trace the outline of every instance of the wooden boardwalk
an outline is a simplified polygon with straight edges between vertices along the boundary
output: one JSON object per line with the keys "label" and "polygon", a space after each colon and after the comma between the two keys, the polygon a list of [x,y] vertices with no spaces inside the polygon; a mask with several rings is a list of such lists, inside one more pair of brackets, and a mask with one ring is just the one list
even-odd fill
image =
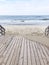
{"label": "wooden boardwalk", "polygon": [[0,65],[49,65],[49,49],[45,46],[36,42],[34,42],[24,38],[25,37],[18,36],[14,36],[10,35],[12,36],[6,35],[8,36],[1,36],[0,39]]}

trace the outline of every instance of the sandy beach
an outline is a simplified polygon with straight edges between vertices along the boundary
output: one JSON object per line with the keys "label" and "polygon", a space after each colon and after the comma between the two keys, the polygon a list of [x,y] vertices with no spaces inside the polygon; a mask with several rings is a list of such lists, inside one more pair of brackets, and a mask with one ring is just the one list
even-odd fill
{"label": "sandy beach", "polygon": [[49,48],[49,38],[45,36],[45,28],[48,26],[44,26],[40,25],[42,26],[38,25],[40,26],[36,25],[5,25],[4,27],[6,30],[6,34],[10,34],[11,36],[11,34],[24,36],[26,38],[31,40],[36,41],[43,44],[48,46]]}

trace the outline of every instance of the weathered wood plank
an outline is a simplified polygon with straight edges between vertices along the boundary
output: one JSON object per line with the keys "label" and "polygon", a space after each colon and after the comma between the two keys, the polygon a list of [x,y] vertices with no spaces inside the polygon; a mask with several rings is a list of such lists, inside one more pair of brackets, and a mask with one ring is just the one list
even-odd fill
{"label": "weathered wood plank", "polygon": [[16,60],[15,61],[17,53],[19,44],[18,43],[18,38],[16,36],[16,40],[15,44],[16,42],[16,47],[14,51],[14,52],[10,65],[14,65],[14,64]]}
{"label": "weathered wood plank", "polygon": [[0,50],[0,55],[2,55],[5,51],[9,44],[12,39],[12,37],[8,37],[6,41],[5,40],[5,44],[2,44],[2,46]]}
{"label": "weathered wood plank", "polygon": [[49,57],[49,51],[48,53],[49,50],[45,45],[44,48],[48,55]]}
{"label": "weathered wood plank", "polygon": [[[14,45],[14,38],[11,43],[12,43],[10,49],[8,49],[9,51],[6,50],[4,54],[3,53],[4,59],[3,65],[4,63],[6,65],[6,64],[8,61],[8,59],[11,53],[12,49]],[[7,52],[9,53],[6,53]]]}
{"label": "weathered wood plank", "polygon": [[6,65],[10,65],[14,52],[16,45],[15,41],[14,40],[14,45],[10,55],[8,61]]}
{"label": "weathered wood plank", "polygon": [[21,50],[20,57],[18,65],[23,65],[24,59],[24,43],[25,45],[24,41],[25,41],[23,37],[22,42],[22,46]]}
{"label": "weathered wood plank", "polygon": [[27,49],[28,55],[28,60],[27,58],[28,62],[28,65],[31,65],[31,60],[32,62],[31,55],[30,43],[28,39],[26,44],[27,44],[28,51]]}
{"label": "weathered wood plank", "polygon": [[38,43],[35,43],[37,53],[38,53],[39,60],[38,63],[39,61],[41,65],[45,65],[44,64],[42,57],[42,54],[41,56],[40,52],[38,48],[38,44],[37,46]]}
{"label": "weathered wood plank", "polygon": [[40,65],[40,62],[37,50],[35,46],[35,41],[32,45],[32,46],[34,50],[35,57],[36,63],[36,65]]}
{"label": "weathered wood plank", "polygon": [[47,65],[47,61],[45,55],[44,55],[42,50],[39,43],[38,45],[37,43],[39,51],[42,58],[42,60],[44,63],[44,65]]}
{"label": "weathered wood plank", "polygon": [[32,65],[36,65],[36,59],[34,49],[32,46],[32,44],[35,44],[31,41],[30,41],[31,53]]}
{"label": "weathered wood plank", "polygon": [[49,57],[47,53],[42,45],[40,45],[42,50],[43,50],[44,55],[45,54],[47,61],[49,61]]}
{"label": "weathered wood plank", "polygon": [[27,48],[26,43],[26,39],[23,40],[25,40],[24,43],[25,43],[24,48],[24,61],[23,65],[27,65]]}
{"label": "weathered wood plank", "polygon": [[19,61],[20,54],[21,50],[22,42],[21,44],[22,41],[19,37],[18,41],[18,45],[19,44],[17,53],[14,65],[18,65]]}

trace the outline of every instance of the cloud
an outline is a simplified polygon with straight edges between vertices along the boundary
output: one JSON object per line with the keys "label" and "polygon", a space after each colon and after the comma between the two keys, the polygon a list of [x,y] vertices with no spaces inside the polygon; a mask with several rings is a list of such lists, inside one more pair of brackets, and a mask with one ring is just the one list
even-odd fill
{"label": "cloud", "polygon": [[[4,3],[2,3],[0,4],[0,15],[45,15],[48,14],[49,15],[49,4],[48,4],[48,0],[47,0],[47,2],[45,0],[42,1],[42,0],[41,0],[41,2],[39,0],[36,1],[36,0],[33,1],[33,0],[30,1],[26,1],[24,2],[24,1],[17,1],[15,0],[14,2],[13,1],[9,1],[9,0],[0,0],[0,1],[3,1]],[[15,2],[16,1],[16,2]]]}

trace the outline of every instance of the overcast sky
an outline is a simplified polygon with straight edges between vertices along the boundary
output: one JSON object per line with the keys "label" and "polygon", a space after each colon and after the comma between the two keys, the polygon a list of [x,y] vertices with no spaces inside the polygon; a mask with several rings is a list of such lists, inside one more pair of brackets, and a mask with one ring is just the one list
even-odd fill
{"label": "overcast sky", "polygon": [[0,15],[49,15],[49,0],[0,0]]}

